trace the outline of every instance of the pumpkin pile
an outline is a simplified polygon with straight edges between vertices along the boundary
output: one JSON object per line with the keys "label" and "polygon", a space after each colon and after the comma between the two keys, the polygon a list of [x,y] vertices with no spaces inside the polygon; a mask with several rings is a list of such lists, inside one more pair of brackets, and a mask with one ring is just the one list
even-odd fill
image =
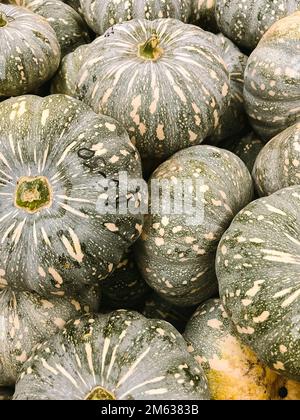
{"label": "pumpkin pile", "polygon": [[3,0],[0,4],[0,400],[202,400],[215,399],[300,400],[300,0],[255,0],[106,0]]}

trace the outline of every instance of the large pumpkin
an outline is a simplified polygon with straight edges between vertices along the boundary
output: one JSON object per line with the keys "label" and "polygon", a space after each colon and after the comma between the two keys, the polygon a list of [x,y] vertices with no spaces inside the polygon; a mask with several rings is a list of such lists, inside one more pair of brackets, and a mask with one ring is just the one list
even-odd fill
{"label": "large pumpkin", "polygon": [[82,12],[86,21],[93,30],[95,32],[100,35],[113,25],[134,19],[143,19],[152,20],[160,18],[174,18],[186,22],[190,16],[191,10],[191,5],[190,0],[134,0],[130,1],[122,0],[117,1],[113,0],[108,0],[104,2],[101,0],[80,0]]}
{"label": "large pumpkin", "polygon": [[296,123],[279,134],[266,144],[257,157],[253,171],[253,176],[258,193],[262,196],[271,194],[283,188],[294,185],[300,185],[300,123]]}
{"label": "large pumpkin", "polygon": [[[104,278],[116,268],[124,252],[137,238],[141,231],[142,216],[138,214],[119,214],[108,210],[126,198],[118,194],[118,171],[127,171],[128,180],[141,176],[140,158],[124,129],[114,120],[105,116],[97,115],[88,107],[79,101],[64,95],[54,95],[43,98],[28,95],[14,99],[8,99],[0,104],[0,130],[1,134],[0,157],[1,182],[0,187],[0,230],[2,239],[0,247],[0,265],[1,283],[18,290],[32,290],[44,295],[62,295],[66,292],[76,295],[78,289],[86,284],[92,284]],[[139,198],[134,190],[127,200],[139,208]]]}
{"label": "large pumpkin", "polygon": [[11,386],[15,384],[18,375],[24,363],[28,358],[34,346],[45,340],[55,333],[64,326],[69,319],[77,317],[94,310],[98,310],[98,297],[95,295],[96,291],[87,291],[86,296],[81,295],[80,302],[75,297],[63,298],[54,296],[48,299],[44,299],[35,293],[25,292],[13,292],[10,288],[6,288],[0,292],[0,315],[1,323],[0,346],[0,386]]}
{"label": "large pumpkin", "polygon": [[292,379],[300,381],[300,308],[299,243],[300,227],[300,186],[283,189],[269,196],[253,202],[247,206],[236,216],[228,230],[224,234],[220,242],[217,253],[216,266],[220,292],[226,311],[235,325],[235,329],[245,344],[249,345],[263,362],[279,373]]}
{"label": "large pumpkin", "polygon": [[61,53],[59,44],[54,31],[45,19],[25,9],[15,6],[0,4],[0,43],[1,47],[0,66],[0,96],[15,96],[34,91],[45,82],[53,76],[59,66]]}
{"label": "large pumpkin", "polygon": [[[252,199],[252,182],[250,174],[242,161],[229,151],[210,146],[195,146],[179,152],[173,156],[156,170],[149,181],[150,191],[153,189],[150,204],[150,214],[146,217],[142,235],[136,247],[137,262],[144,277],[150,286],[166,299],[175,304],[185,306],[193,305],[203,301],[217,293],[217,285],[215,274],[214,262],[217,245],[223,233],[236,213]],[[158,198],[164,205],[170,202],[170,209],[162,207],[155,209],[154,205],[158,203]],[[191,196],[192,200],[189,210],[188,200]],[[183,202],[185,207],[179,208]],[[156,186],[154,190],[150,185]]]}
{"label": "large pumpkin", "polygon": [[270,0],[215,0],[215,10],[216,20],[220,30],[236,44],[249,49],[254,49],[263,35],[270,27],[274,23],[284,17],[294,12],[300,8],[300,0],[280,0],[276,1]]}
{"label": "large pumpkin", "polygon": [[294,123],[300,118],[300,12],[297,12],[292,15],[280,20],[271,27],[263,37],[249,58],[245,72],[244,91],[246,109],[253,127],[263,140],[268,140]]}
{"label": "large pumpkin", "polygon": [[37,14],[44,17],[55,32],[61,48],[62,57],[63,56],[72,51],[79,46],[90,42],[90,38],[87,26],[79,14],[70,6],[59,0],[8,0],[5,2],[25,7]]}
{"label": "large pumpkin", "polygon": [[89,316],[70,322],[64,331],[58,334],[39,347],[25,366],[17,383],[14,399],[51,400],[133,400],[147,399],[156,400],[200,400],[209,398],[206,379],[201,369],[189,354],[184,340],[174,327],[164,321],[148,320],[136,312],[122,310],[106,315]]}
{"label": "large pumpkin", "polygon": [[189,345],[188,349],[204,370],[207,377],[212,398],[216,400],[278,400],[282,399],[295,400],[300,399],[300,384],[280,376],[263,365],[249,347],[241,343],[219,299],[208,301],[199,307],[187,325],[184,336]]}

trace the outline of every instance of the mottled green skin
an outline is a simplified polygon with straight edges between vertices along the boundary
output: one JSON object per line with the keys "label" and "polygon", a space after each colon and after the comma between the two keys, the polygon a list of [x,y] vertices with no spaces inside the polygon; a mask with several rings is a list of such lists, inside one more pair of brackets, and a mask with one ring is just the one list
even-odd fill
{"label": "mottled green skin", "polygon": [[264,144],[258,137],[255,133],[251,132],[245,136],[231,149],[236,155],[240,157],[246,165],[249,171],[252,172],[253,167],[256,159],[259,153],[264,146]]}
{"label": "mottled green skin", "polygon": [[262,38],[258,45],[249,58],[245,72],[244,83],[244,91],[245,105],[251,124],[262,140],[267,141],[274,136],[297,121],[300,117],[300,11],[294,14],[281,20],[273,25]]}
{"label": "mottled green skin", "polygon": [[[173,19],[159,19],[152,22],[145,20],[136,20],[113,27],[108,36],[98,38],[91,44],[90,53],[79,73],[78,80],[78,91],[83,101],[91,105],[94,110],[112,116],[122,123],[127,130],[133,143],[137,146],[144,160],[167,158],[178,150],[201,143],[210,131],[218,126],[220,117],[229,102],[230,92],[228,73],[221,56],[221,52],[215,42],[215,36],[194,26],[185,24]],[[154,61],[145,59],[138,56],[139,45],[145,43],[153,33],[155,29],[160,42],[159,46],[163,51],[161,57]]]}
{"label": "mottled green skin", "polygon": [[141,19],[154,20],[160,18],[174,18],[184,22],[187,22],[190,16],[191,10],[190,0],[111,0],[80,0],[81,8],[82,12],[87,23],[92,28],[94,32],[101,35],[109,28],[113,25],[123,22],[129,21],[133,19]]}
{"label": "mottled green skin", "polygon": [[233,41],[236,45],[253,50],[266,31],[277,21],[293,13],[300,8],[300,0],[245,0],[216,0],[216,12],[215,16],[220,30]]}
{"label": "mottled green skin", "polygon": [[146,300],[144,308],[142,314],[148,318],[165,320],[174,326],[181,334],[184,330],[187,322],[195,310],[194,306],[186,308],[174,305],[167,301],[157,294],[158,293],[153,292],[150,297]]}
{"label": "mottled green skin", "polygon": [[244,73],[247,63],[248,57],[244,54],[228,39],[221,34],[217,34],[217,42],[219,42],[224,61],[228,69],[230,76],[230,85],[231,97],[229,106],[221,117],[217,129],[214,129],[208,140],[212,144],[218,144],[228,138],[239,135],[239,134],[247,129],[248,123],[247,117],[244,108],[243,88],[244,86]]}
{"label": "mottled green skin", "polygon": [[0,61],[0,97],[16,96],[31,92],[37,89],[45,82],[53,76],[59,66],[61,54],[59,44],[54,31],[45,19],[25,9],[15,6],[0,4],[0,13],[5,15],[8,22],[6,26],[0,27],[0,44],[1,48]]}
{"label": "mottled green skin", "polygon": [[215,15],[215,0],[191,0],[192,7],[191,16],[188,22],[196,25],[204,29],[213,32],[217,32],[218,30]]}
{"label": "mottled green skin", "polygon": [[[151,287],[167,300],[181,306],[191,306],[203,301],[217,293],[217,284],[214,265],[215,254],[218,242],[234,216],[243,207],[251,200],[253,191],[251,177],[244,163],[232,153],[215,147],[202,145],[189,148],[177,153],[164,163],[155,171],[150,180],[170,180],[171,184],[187,179],[202,182],[199,206],[203,213],[196,216],[193,224],[187,223],[191,220],[184,214],[171,214],[160,212],[146,216],[142,235],[136,246],[137,263],[145,279]],[[171,193],[171,209],[176,201],[176,197]],[[196,194],[194,186],[192,196],[194,200]]]}
{"label": "mottled green skin", "polygon": [[44,299],[35,293],[27,292],[13,292],[10,288],[5,288],[0,293],[0,315],[1,323],[0,346],[0,386],[13,386],[24,363],[29,357],[34,346],[47,339],[65,326],[66,322],[73,318],[80,316],[93,310],[98,310],[99,300],[99,291],[96,289],[82,292],[80,298],[68,297],[70,298],[52,297],[48,299]]}
{"label": "mottled green skin", "polygon": [[[0,248],[0,284],[7,285],[18,290],[31,290],[46,296],[67,293],[75,295],[84,285],[94,284],[103,279],[116,268],[122,257],[124,252],[139,236],[143,217],[139,214],[119,214],[106,211],[105,202],[108,193],[112,201],[117,194],[115,180],[120,170],[127,171],[128,179],[141,177],[141,165],[139,155],[130,141],[126,132],[116,121],[108,117],[96,114],[88,107],[79,101],[64,95],[53,95],[43,98],[28,95],[14,99],[8,99],[0,104],[0,167],[1,173],[0,196],[5,198],[0,200],[0,237],[2,238]],[[14,199],[17,182],[22,176],[34,176],[40,175],[47,178],[52,189],[52,201],[49,207],[33,214],[15,207]],[[131,204],[139,207],[140,199],[133,190],[130,200]],[[105,177],[112,180],[106,192],[104,183]]]}
{"label": "mottled green skin", "polygon": [[132,250],[129,250],[123,257],[113,274],[108,277],[102,284],[101,287],[103,298],[103,308],[116,309],[132,309],[137,310],[142,308],[146,295],[149,294],[150,289],[142,277],[135,262]]}
{"label": "mottled green skin", "polygon": [[299,215],[300,195],[300,187],[296,186],[281,190],[268,197],[260,199],[251,203],[236,216],[230,227],[223,236],[218,247],[216,263],[216,267],[219,283],[220,293],[227,312],[234,324],[238,333],[244,342],[252,348],[263,362],[283,375],[299,381],[300,377],[300,345],[299,322],[300,312],[299,251],[300,219]]}
{"label": "mottled green skin", "polygon": [[14,393],[14,390],[10,388],[4,387],[0,387],[0,401],[11,400]]}
{"label": "mottled green skin", "polygon": [[81,65],[82,66],[85,55],[88,51],[89,45],[81,45],[74,51],[66,55],[62,60],[58,71],[52,81],[51,86],[51,93],[55,94],[58,93],[65,94],[76,98],[76,82]]}
{"label": "mottled green skin", "polygon": [[279,134],[266,144],[257,157],[253,171],[253,176],[255,183],[256,189],[260,196],[264,196],[269,195],[283,188],[294,185],[300,185],[300,123],[296,123]]}
{"label": "mottled green skin", "polygon": [[143,399],[160,400],[200,400],[209,398],[206,379],[201,369],[189,354],[184,340],[174,327],[163,321],[149,320],[136,312],[121,310],[105,315],[98,315],[93,318],[84,317],[74,322],[70,322],[65,330],[49,340],[37,349],[33,356],[24,367],[17,383],[14,399],[55,400],[83,400],[97,386],[101,386],[120,400],[139,400]]}

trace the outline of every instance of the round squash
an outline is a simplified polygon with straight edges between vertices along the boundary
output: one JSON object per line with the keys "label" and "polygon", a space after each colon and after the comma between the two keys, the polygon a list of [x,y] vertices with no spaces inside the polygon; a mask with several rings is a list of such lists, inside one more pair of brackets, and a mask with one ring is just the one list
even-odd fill
{"label": "round squash", "polygon": [[300,123],[296,123],[279,134],[266,144],[257,157],[253,171],[253,176],[256,188],[260,196],[269,195],[283,188],[294,185],[300,185]]}
{"label": "round squash", "polygon": [[270,0],[215,0],[215,17],[220,30],[236,44],[242,47],[252,50],[254,49],[263,35],[270,27],[274,23],[284,17],[291,14],[300,8],[300,0],[280,0],[276,1]]}
{"label": "round squash", "polygon": [[265,145],[258,137],[255,133],[251,132],[245,136],[236,144],[234,146],[231,151],[233,151],[246,165],[251,174],[255,161],[259,153]]}
{"label": "round squash", "polygon": [[240,134],[248,128],[248,122],[244,107],[243,89],[244,85],[244,73],[246,66],[248,57],[244,54],[228,39],[221,34],[217,34],[217,41],[220,45],[224,61],[228,69],[230,77],[230,102],[229,106],[221,117],[217,127],[209,137],[208,140],[210,144],[217,144],[226,139],[231,138]]}
{"label": "round squash", "polygon": [[17,383],[14,399],[19,400],[29,399],[36,400],[139,400],[143,399],[160,400],[200,400],[209,398],[206,379],[201,369],[189,354],[184,340],[174,327],[163,321],[149,320],[136,312],[121,310],[105,315],[98,315],[93,318],[89,316],[70,322],[65,330],[53,337],[38,348],[25,366]]}
{"label": "round squash", "polygon": [[265,364],[279,373],[300,382],[300,336],[299,332],[300,300],[299,254],[300,216],[299,210],[300,202],[300,187],[296,186],[283,189],[269,196],[255,201],[248,205],[236,216],[231,225],[222,238],[218,247],[216,263],[217,274],[219,282],[220,294],[227,312],[234,324],[237,332],[245,344],[251,348]]}
{"label": "round squash", "polygon": [[262,139],[266,141],[285,129],[290,126],[300,118],[300,51],[299,47],[300,39],[300,12],[297,12],[292,15],[280,20],[271,27],[262,38],[258,45],[249,58],[245,72],[244,83],[244,93],[246,110],[250,118],[250,121],[254,129]]}
{"label": "round squash", "polygon": [[207,377],[212,399],[217,400],[300,400],[300,383],[292,381],[280,376],[263,365],[249,347],[241,343],[219,299],[208,301],[199,307],[187,325],[184,336],[189,345],[188,350],[203,369]]}
{"label": "round squash", "polygon": [[75,297],[63,298],[54,296],[48,299],[42,298],[38,294],[29,292],[13,292],[10,288],[6,288],[0,292],[0,315],[1,323],[0,346],[0,386],[10,386],[14,385],[22,367],[28,358],[34,346],[44,341],[59,330],[63,328],[68,320],[82,315],[84,312],[88,313],[92,310],[98,310],[99,299],[97,290],[87,291],[81,294],[80,303]]}
{"label": "round squash", "polygon": [[173,19],[160,19],[152,22],[145,20],[136,20],[115,26],[108,36],[97,38],[91,46],[90,52],[78,75],[78,87],[80,98],[98,112],[111,116],[121,122],[127,130],[133,143],[137,146],[143,159],[149,162],[153,158],[163,159],[168,157],[178,150],[200,143],[212,129],[218,127],[221,115],[228,105],[230,94],[228,72],[215,39],[215,36],[194,26],[185,24]]}
{"label": "round squash", "polygon": [[[153,289],[167,300],[177,305],[184,306],[190,306],[201,302],[217,293],[217,284],[214,263],[217,245],[222,235],[230,223],[235,214],[251,200],[253,191],[251,176],[243,162],[232,153],[215,147],[202,145],[191,147],[177,153],[159,167],[152,176],[149,182],[150,191],[155,190],[150,200],[150,214],[146,216],[142,235],[136,247],[136,260],[145,280]],[[170,209],[166,208],[155,209],[154,204],[158,202],[158,198],[164,203],[170,202]],[[184,202],[186,210],[177,207]],[[192,201],[189,207],[188,197],[192,197]],[[154,190],[152,184],[157,187]]]}
{"label": "round squash", "polygon": [[16,96],[36,90],[40,86],[54,75],[59,65],[61,53],[59,44],[54,31],[45,19],[23,8],[10,5],[5,5],[0,3],[0,43],[1,47],[0,68],[0,97]]}
{"label": "round squash", "polygon": [[80,0],[82,12],[87,23],[92,28],[94,32],[101,35],[109,28],[113,25],[123,22],[129,21],[136,18],[141,19],[154,20],[160,18],[174,18],[185,22],[189,19],[191,11],[191,5],[190,0],[136,0],[130,1],[122,0],[118,1],[112,0],[108,0],[104,2],[101,0]]}
{"label": "round squash", "polygon": [[[96,283],[110,274],[120,261],[124,252],[140,235],[143,217],[138,213],[118,214],[118,203],[125,198],[122,192],[118,199],[118,175],[120,170],[127,172],[128,182],[133,178],[141,178],[141,165],[139,156],[123,128],[114,120],[108,117],[95,114],[91,109],[79,101],[64,95],[54,95],[43,98],[29,95],[4,101],[0,105],[0,128],[3,139],[0,145],[0,168],[1,172],[0,195],[0,238],[0,284],[19,290],[35,291],[45,296],[70,294],[75,295],[82,286]],[[127,201],[139,209],[140,197],[129,189]],[[110,208],[116,202],[115,214]]]}
{"label": "round squash", "polygon": [[198,26],[206,30],[213,32],[217,32],[218,31],[215,15],[215,4],[216,0],[191,0],[192,8],[191,12],[191,16],[189,22]]}
{"label": "round squash", "polygon": [[78,13],[70,6],[59,0],[10,0],[7,2],[14,4],[23,6],[46,19],[55,32],[61,48],[62,57],[71,52],[79,46],[90,42],[90,38],[87,25]]}

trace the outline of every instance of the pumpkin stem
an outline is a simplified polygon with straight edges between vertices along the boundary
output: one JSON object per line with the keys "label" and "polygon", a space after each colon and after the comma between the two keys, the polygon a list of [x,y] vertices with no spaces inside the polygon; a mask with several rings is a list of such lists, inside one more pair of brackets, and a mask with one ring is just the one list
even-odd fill
{"label": "pumpkin stem", "polygon": [[30,213],[35,213],[43,208],[48,208],[52,203],[52,191],[49,183],[47,178],[42,176],[35,177],[22,177],[18,179],[15,195],[15,206]]}
{"label": "pumpkin stem", "polygon": [[115,396],[104,388],[97,386],[86,396],[85,400],[116,400]]}
{"label": "pumpkin stem", "polygon": [[159,59],[162,55],[163,51],[163,49],[159,47],[160,40],[159,40],[158,36],[154,30],[150,38],[144,43],[143,44],[139,44],[139,55],[141,58],[150,60],[155,61]]}
{"label": "pumpkin stem", "polygon": [[7,19],[6,15],[4,13],[0,12],[0,28],[6,26],[8,22]]}

